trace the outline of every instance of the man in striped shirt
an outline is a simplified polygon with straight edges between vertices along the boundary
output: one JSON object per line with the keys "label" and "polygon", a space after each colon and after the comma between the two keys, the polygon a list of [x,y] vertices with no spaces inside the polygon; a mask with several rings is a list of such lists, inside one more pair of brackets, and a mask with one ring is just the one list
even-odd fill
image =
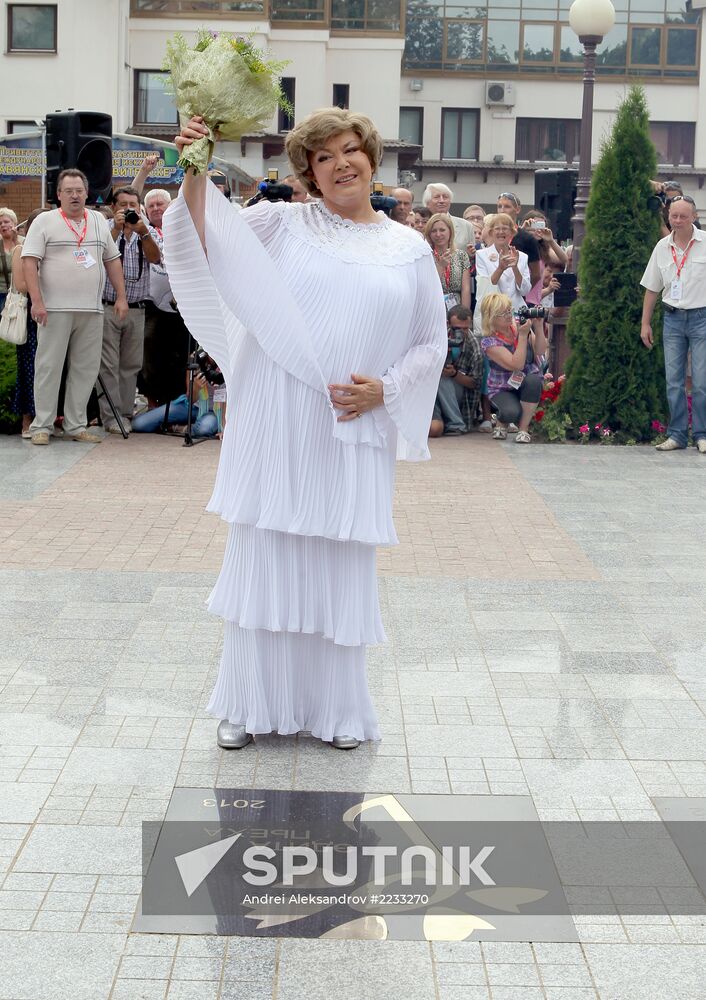
{"label": "man in striped shirt", "polygon": [[[145,303],[150,295],[150,263],[159,264],[161,257],[156,231],[146,224],[140,212],[140,197],[136,189],[124,186],[114,192],[112,237],[117,245],[122,267],[129,309],[126,317],[122,318],[115,313],[116,291],[108,275],[102,299],[105,307],[102,353],[100,371],[107,391],[121,415],[126,431],[130,431],[134,406],[137,377],[143,362],[145,315]],[[101,420],[108,433],[121,433],[106,399],[104,395],[100,399]]]}

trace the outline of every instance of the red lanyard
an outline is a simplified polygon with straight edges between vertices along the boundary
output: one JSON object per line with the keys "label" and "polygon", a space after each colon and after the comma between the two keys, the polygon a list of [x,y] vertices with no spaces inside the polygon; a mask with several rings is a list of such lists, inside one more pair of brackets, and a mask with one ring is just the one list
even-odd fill
{"label": "red lanyard", "polygon": [[[450,264],[445,267],[444,274],[445,283],[446,291],[449,291],[450,278],[451,268]],[[435,251],[435,255],[438,259],[441,255]]]}
{"label": "red lanyard", "polygon": [[676,267],[676,276],[678,280],[685,263],[690,250],[695,241],[693,237],[684,252],[680,263],[677,263],[677,256],[674,244],[671,244],[671,251],[674,263]]}
{"label": "red lanyard", "polygon": [[88,212],[84,209],[83,231],[81,233],[75,228],[62,209],[60,209],[60,213],[67,225],[77,238],[79,249],[86,236],[87,232]]}

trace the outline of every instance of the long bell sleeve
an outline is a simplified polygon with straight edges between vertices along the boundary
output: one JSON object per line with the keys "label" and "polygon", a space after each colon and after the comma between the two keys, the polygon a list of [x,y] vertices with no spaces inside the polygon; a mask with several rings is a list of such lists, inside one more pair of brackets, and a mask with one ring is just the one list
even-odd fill
{"label": "long bell sleeve", "polygon": [[430,255],[426,255],[415,262],[417,273],[417,286],[411,335],[412,347],[382,376],[384,407],[373,411],[378,426],[382,431],[386,421],[392,421],[397,431],[397,459],[408,461],[421,461],[429,459],[428,437],[433,408],[447,350],[446,312],[437,273]]}

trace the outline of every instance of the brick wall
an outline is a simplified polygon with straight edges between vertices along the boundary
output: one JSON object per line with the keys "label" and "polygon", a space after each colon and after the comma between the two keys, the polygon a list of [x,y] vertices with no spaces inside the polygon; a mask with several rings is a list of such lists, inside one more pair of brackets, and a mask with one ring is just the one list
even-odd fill
{"label": "brick wall", "polygon": [[14,210],[19,221],[23,221],[35,209],[41,206],[41,180],[37,178],[22,178],[0,183],[0,207],[8,207]]}

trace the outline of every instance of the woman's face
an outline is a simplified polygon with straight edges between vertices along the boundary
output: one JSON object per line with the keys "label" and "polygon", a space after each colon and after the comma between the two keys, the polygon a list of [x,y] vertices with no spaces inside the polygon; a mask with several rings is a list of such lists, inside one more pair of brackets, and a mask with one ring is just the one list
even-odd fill
{"label": "woman's face", "polygon": [[347,130],[328,139],[323,148],[310,154],[309,159],[311,173],[324,199],[333,203],[349,207],[362,202],[368,202],[372,177],[372,167],[367,155],[363,150],[361,140],[355,131]]}
{"label": "woman's face", "polygon": [[2,216],[0,219],[0,235],[4,239],[11,239],[15,231],[13,221],[7,216]]}
{"label": "woman's face", "polygon": [[509,308],[496,314],[495,321],[493,325],[495,330],[500,333],[504,334],[508,336],[512,334],[513,314],[512,309]]}
{"label": "woman's face", "polygon": [[429,235],[430,242],[433,247],[438,250],[444,250],[448,247],[450,240],[450,232],[445,223],[441,221],[437,221],[431,228]]}
{"label": "woman's face", "polygon": [[498,223],[491,229],[490,233],[492,241],[497,247],[507,247],[513,236],[513,231],[510,226],[505,223]]}

